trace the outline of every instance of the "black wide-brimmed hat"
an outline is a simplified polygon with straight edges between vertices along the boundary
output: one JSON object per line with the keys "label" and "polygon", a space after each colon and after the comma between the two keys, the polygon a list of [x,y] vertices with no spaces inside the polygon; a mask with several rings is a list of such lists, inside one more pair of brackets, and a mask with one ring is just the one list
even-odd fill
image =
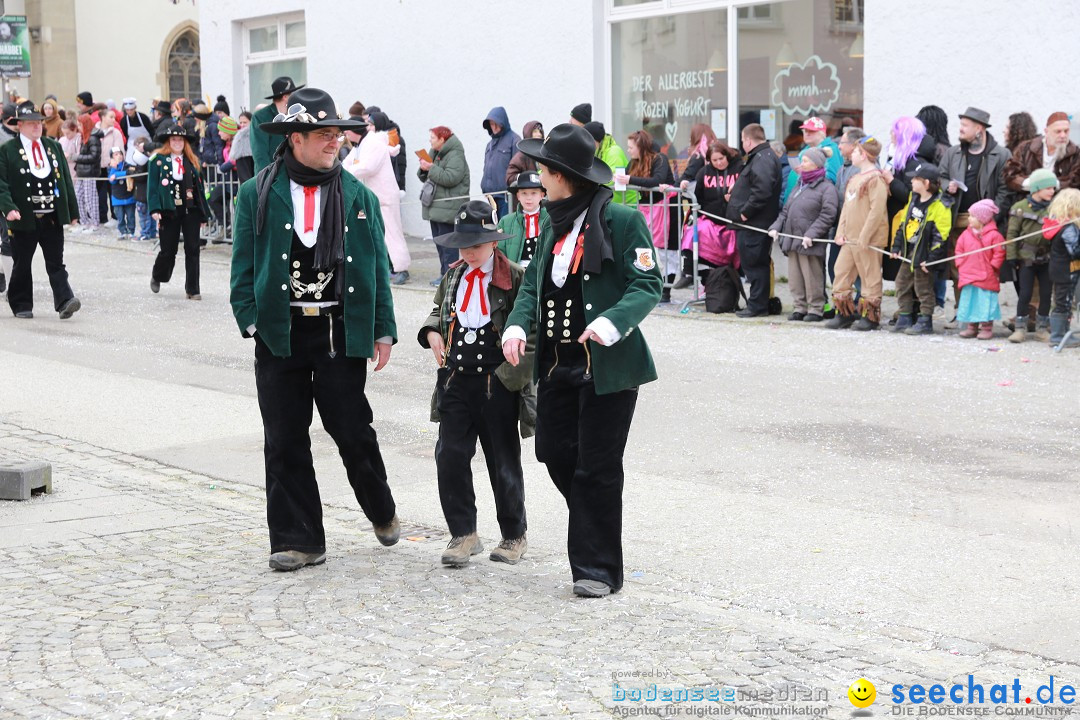
{"label": "black wide-brimmed hat", "polygon": [[160,100],[153,106],[153,110],[160,112],[167,116],[172,114],[172,107],[170,103],[166,100]]}
{"label": "black wide-brimmed hat", "polygon": [[263,98],[269,100],[275,100],[285,95],[293,93],[305,87],[305,85],[296,86],[291,78],[287,76],[281,76],[273,80],[271,86],[271,95]]}
{"label": "black wide-brimmed hat", "polygon": [[454,232],[433,238],[435,243],[443,247],[458,249],[472,247],[483,243],[502,240],[511,237],[498,230],[494,217],[494,208],[487,200],[473,200],[465,202],[461,205],[455,218]]}
{"label": "black wide-brimmed hat", "polygon": [[17,105],[15,115],[16,121],[39,121],[43,120],[43,116],[37,112],[32,101],[27,100]]}
{"label": "black wide-brimmed hat", "polygon": [[513,181],[508,187],[509,190],[516,193],[517,190],[524,189],[537,189],[546,190],[541,182],[539,173],[532,171],[527,171],[518,174]]}
{"label": "black wide-brimmed hat", "polygon": [[268,133],[282,135],[294,132],[308,132],[330,127],[353,130],[365,126],[362,121],[341,118],[338,113],[334,101],[328,93],[318,88],[307,87],[292,93],[286,113],[279,113],[272,122],[260,124],[259,129]]}
{"label": "black wide-brimmed hat", "polygon": [[567,123],[555,126],[544,140],[534,139],[525,139],[520,141],[517,146],[522,153],[542,164],[602,186],[612,180],[612,170],[605,162],[595,156],[596,146],[593,136],[582,127]]}
{"label": "black wide-brimmed hat", "polygon": [[991,128],[989,112],[970,106],[966,110],[958,116],[962,119],[966,118],[982,125],[987,128]]}
{"label": "black wide-brimmed hat", "polygon": [[174,136],[181,137],[190,142],[196,141],[196,135],[188,130],[186,127],[178,123],[173,123],[157,134],[155,141],[163,144],[167,142],[169,138]]}

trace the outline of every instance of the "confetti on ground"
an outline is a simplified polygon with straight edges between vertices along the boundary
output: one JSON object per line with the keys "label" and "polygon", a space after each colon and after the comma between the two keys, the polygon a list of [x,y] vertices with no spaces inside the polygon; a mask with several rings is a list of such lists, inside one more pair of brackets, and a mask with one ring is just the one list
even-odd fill
{"label": "confetti on ground", "polygon": [[1008,387],[1013,385],[1014,384],[1012,380],[1005,380],[998,382],[997,385],[1003,387]]}

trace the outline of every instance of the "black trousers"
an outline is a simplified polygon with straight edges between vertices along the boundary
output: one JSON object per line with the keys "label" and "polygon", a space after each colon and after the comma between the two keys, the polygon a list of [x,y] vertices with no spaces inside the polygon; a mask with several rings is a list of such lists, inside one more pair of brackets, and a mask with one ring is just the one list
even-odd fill
{"label": "black trousers", "polygon": [[520,444],[518,433],[519,393],[508,391],[494,374],[467,374],[445,369],[438,370],[437,405],[441,420],[435,452],[440,499],[449,530],[454,537],[477,532],[477,518],[471,461],[475,453],[478,438],[484,452],[489,478],[494,494],[498,522],[503,540],[519,538],[527,532]]}
{"label": "black trousers", "polygon": [[199,258],[201,249],[199,233],[202,220],[201,213],[189,211],[181,207],[171,214],[163,214],[159,226],[159,251],[152,270],[152,278],[166,284],[171,278],[175,264],[181,232],[183,236],[185,259],[185,289],[188,294],[200,294],[200,269]]}
{"label": "black trousers", "polygon": [[617,592],[623,586],[622,526],[623,455],[637,400],[637,388],[597,396],[591,377],[586,380],[584,364],[568,365],[558,365],[550,372],[544,367],[537,393],[536,455],[547,467],[550,477],[567,502],[569,515],[567,548],[574,581],[588,579],[604,582]]}
{"label": "black trousers", "polygon": [[747,310],[756,313],[764,313],[768,311],[770,276],[770,261],[772,241],[769,237],[753,231],[739,230],[736,237],[741,269],[750,285],[747,297]]}
{"label": "black trousers", "polygon": [[[436,245],[440,260],[440,272],[443,276],[448,271],[449,265],[458,260],[460,256],[458,248],[448,248],[440,245]],[[429,221],[431,228],[433,238],[442,235],[454,232],[454,225],[451,223],[442,223],[434,221]]]}
{"label": "black trousers", "polygon": [[1069,317],[1072,311],[1073,295],[1075,282],[1070,282],[1066,283],[1053,283],[1053,315],[1060,316]]}
{"label": "black trousers", "polygon": [[293,317],[290,358],[275,357],[256,334],[255,369],[257,390],[264,428],[267,510],[271,552],[291,550],[313,553],[326,551],[321,502],[312,461],[309,430],[313,417],[313,406],[317,406],[324,426],[336,444],[355,495],[368,520],[377,526],[389,523],[397,512],[373,427],[373,413],[365,395],[367,359],[345,357],[345,332],[343,318],[333,317],[335,357],[330,358],[330,316]]}
{"label": "black trousers", "polygon": [[53,212],[36,218],[37,228],[32,231],[12,230],[10,238],[11,255],[13,264],[7,292],[8,303],[13,313],[33,310],[33,292],[32,263],[36,250],[40,245],[53,294],[54,309],[58,311],[60,307],[74,296],[64,262],[64,230]]}
{"label": "black trousers", "polygon": [[[111,198],[110,185],[108,182],[95,181],[98,196],[99,214],[100,222],[103,226],[107,222],[109,218]],[[108,168],[101,168],[99,175],[100,178],[108,178]]]}
{"label": "black trousers", "polygon": [[1051,298],[1053,287],[1049,275],[1049,267],[1047,263],[1020,266],[1018,271],[1019,289],[1019,295],[1017,305],[1017,317],[1027,317],[1034,290],[1034,281],[1038,279],[1039,289],[1038,316],[1049,316],[1051,309]]}

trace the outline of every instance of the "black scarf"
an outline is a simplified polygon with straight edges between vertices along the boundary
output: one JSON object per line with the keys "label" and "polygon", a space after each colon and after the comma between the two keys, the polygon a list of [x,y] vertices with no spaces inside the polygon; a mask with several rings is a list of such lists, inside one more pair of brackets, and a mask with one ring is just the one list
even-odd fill
{"label": "black scarf", "polygon": [[583,225],[585,237],[584,244],[584,267],[587,272],[600,272],[602,261],[613,259],[612,239],[604,215],[608,203],[612,200],[613,192],[611,188],[604,186],[598,186],[592,189],[583,191],[560,200],[546,202],[546,208],[550,217],[554,238],[560,238],[571,230],[576,219],[583,211],[586,213]]}
{"label": "black scarf", "polygon": [[[329,170],[317,170],[301,164],[290,150],[287,143],[283,142],[278,148],[272,163],[260,172],[256,180],[258,203],[257,207],[256,232],[261,234],[265,225],[270,190],[278,173],[283,165],[290,180],[304,187],[320,186],[320,225],[315,248],[315,269],[326,272],[339,266],[344,258],[344,201],[341,177],[342,166],[338,160]],[[340,272],[337,279],[340,287],[342,276]]]}

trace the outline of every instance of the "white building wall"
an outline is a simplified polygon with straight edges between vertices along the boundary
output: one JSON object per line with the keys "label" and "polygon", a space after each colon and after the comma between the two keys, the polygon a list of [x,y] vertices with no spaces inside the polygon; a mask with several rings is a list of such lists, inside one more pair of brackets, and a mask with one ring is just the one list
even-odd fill
{"label": "white building wall", "polygon": [[[886,137],[893,120],[903,115],[914,115],[923,105],[938,104],[948,113],[951,141],[957,143],[958,117],[970,104],[991,113],[992,133],[1000,143],[1008,116],[1018,111],[1030,111],[1040,132],[1049,114],[1060,109],[1072,115],[1080,113],[1080,84],[1071,81],[1072,69],[1080,66],[1080,44],[1071,40],[1072,29],[1080,25],[1080,3],[1065,2],[998,0],[907,0],[900,2],[869,0],[866,4],[864,97],[867,128]],[[1074,140],[1079,139],[1074,125]]]}
{"label": "white building wall", "polygon": [[[187,0],[175,4],[162,0],[77,0],[75,4],[77,37],[76,42],[79,91],[90,90],[98,103],[113,98],[119,107],[122,97],[135,96],[142,111],[149,111],[152,98],[164,96],[163,58],[164,44],[179,25],[198,21],[199,8]],[[73,106],[74,97],[60,100],[66,105]]]}
{"label": "white building wall", "polygon": [[[568,120],[571,107],[585,101],[599,105],[594,72],[596,57],[594,4],[585,0],[545,0],[542,6],[528,6],[506,0],[413,0],[337,3],[290,0],[215,0],[199,3],[204,92],[214,95],[223,92],[231,99],[244,97],[243,41],[241,29],[244,20],[304,10],[306,20],[308,82],[331,93],[343,115],[355,100],[382,108],[401,128],[409,150],[407,202],[416,201],[420,187],[414,150],[428,146],[428,128],[438,125],[448,125],[463,142],[470,168],[473,192],[479,193],[487,135],[481,123],[492,106],[504,105],[514,130],[520,134],[525,121],[540,120],[547,129]],[[403,206],[406,232],[422,236],[430,233],[417,203]]]}

